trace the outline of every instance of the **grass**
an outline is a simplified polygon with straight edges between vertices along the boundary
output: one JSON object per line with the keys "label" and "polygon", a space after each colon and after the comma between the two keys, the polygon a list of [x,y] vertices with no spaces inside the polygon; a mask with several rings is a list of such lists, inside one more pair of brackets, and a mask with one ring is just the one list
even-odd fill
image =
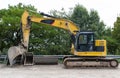
{"label": "grass", "polygon": [[117,59],[119,63],[120,63],[120,59]]}
{"label": "grass", "polygon": [[62,64],[63,63],[63,59],[58,59],[58,63]]}

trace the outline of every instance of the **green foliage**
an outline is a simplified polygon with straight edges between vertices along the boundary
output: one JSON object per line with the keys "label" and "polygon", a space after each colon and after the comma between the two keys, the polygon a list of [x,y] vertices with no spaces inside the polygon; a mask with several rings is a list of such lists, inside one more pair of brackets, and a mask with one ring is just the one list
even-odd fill
{"label": "green foliage", "polygon": [[94,31],[96,35],[97,40],[98,39],[102,39],[103,37],[104,32],[105,34],[105,25],[101,20],[100,22],[100,18],[97,12],[98,11],[93,10],[92,9],[89,13],[85,7],[79,4],[77,4],[73,9],[71,8],[68,13],[64,10],[64,8],[61,9],[61,11],[53,10],[50,11],[50,14],[56,17],[60,18],[64,18],[68,19],[72,21],[79,27],[81,31]]}
{"label": "green foliage", "polygon": [[120,32],[119,34],[120,30],[120,17],[117,17],[117,19],[115,23],[114,22],[114,26],[112,34],[115,39],[120,43]]}
{"label": "green foliage", "polygon": [[33,7],[35,6],[30,5],[26,6],[21,4],[20,2],[18,5],[14,6],[9,5],[8,9],[1,9],[0,12],[0,52],[2,52],[5,50],[3,49],[8,49],[9,47],[14,45],[18,45],[19,42],[20,44],[20,34],[19,36],[20,32],[19,34],[20,24],[20,22],[21,16],[25,9],[26,10],[31,10],[36,12],[37,10]]}
{"label": "green foliage", "polygon": [[117,17],[117,19],[115,23],[114,22],[114,27],[112,32],[112,36],[116,41],[117,47],[116,45],[115,51],[116,49],[117,54],[120,54],[120,32],[119,34],[120,28],[120,17]]}
{"label": "green foliage", "polygon": [[77,24],[80,28],[80,30],[90,31],[94,31],[96,35],[97,40],[98,39],[101,39],[103,34],[105,30],[105,24],[101,21],[100,20],[99,16],[97,12],[98,11],[93,10],[92,9],[89,13],[86,8],[78,4],[79,5],[76,5],[73,11],[73,13],[71,17],[71,20]]}
{"label": "green foliage", "polygon": [[116,40],[110,36],[104,36],[104,38],[107,42],[107,50],[108,54],[113,54],[113,55],[117,54],[117,51],[118,45]]}
{"label": "green foliage", "polygon": [[49,14],[50,12],[50,16],[51,15],[55,17],[60,18],[70,19],[71,17],[72,12],[72,8],[71,7],[68,13],[67,13],[63,7],[60,11],[56,10],[50,10]]}
{"label": "green foliage", "polygon": [[75,6],[73,10],[73,12],[70,19],[71,20],[79,26],[81,30],[86,30],[87,29],[86,26],[88,26],[88,21],[89,17],[87,9],[81,5],[79,5],[79,4]]}
{"label": "green foliage", "polygon": [[[104,22],[100,21],[99,15],[98,15],[97,11],[93,10],[90,11],[89,20],[88,19],[89,22],[88,27],[85,27],[89,30],[91,30],[95,32],[97,40],[98,39],[102,39],[105,34],[105,30],[106,32],[105,27],[105,26]],[[103,36],[103,34],[104,34],[104,35]]]}
{"label": "green foliage", "polygon": [[[30,39],[29,51],[32,52],[34,52],[34,54],[68,54],[70,50],[70,43],[69,45],[70,41],[69,36],[67,32],[68,31],[61,30],[63,29],[58,29],[51,27],[48,25],[47,26],[42,24],[34,23],[32,25]],[[18,5],[14,6],[9,5],[8,9],[1,9],[0,12],[0,52],[4,53],[4,54],[8,53],[6,52],[8,49],[8,48],[12,46],[17,45],[20,43],[21,39],[21,32],[19,31],[20,29],[20,22],[21,16],[24,11],[25,10],[30,11],[30,15],[41,16],[37,13],[37,9],[33,8],[35,7],[31,5],[24,5],[20,3]]]}
{"label": "green foliage", "polygon": [[32,27],[31,32],[30,39],[29,51],[34,52],[34,54],[38,54],[49,55],[56,55],[65,54],[69,54],[70,50],[70,37],[67,31],[63,30],[64,29],[60,29],[53,27],[52,27],[48,25],[43,24],[39,24],[33,23],[33,25],[31,25],[35,27]]}

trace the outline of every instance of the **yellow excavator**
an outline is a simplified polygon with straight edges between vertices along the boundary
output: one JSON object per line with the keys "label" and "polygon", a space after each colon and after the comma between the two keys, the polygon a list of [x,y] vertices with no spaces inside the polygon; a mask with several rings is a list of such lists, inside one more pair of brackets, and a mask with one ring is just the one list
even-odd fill
{"label": "yellow excavator", "polygon": [[29,40],[30,30],[32,26],[31,27],[31,22],[36,22],[38,23],[49,24],[47,25],[51,26],[64,29],[70,32],[71,37],[72,39],[72,43],[71,52],[73,55],[68,56],[66,55],[63,59],[63,63],[65,67],[82,66],[104,66],[115,67],[113,68],[118,67],[118,63],[119,64],[117,60],[113,58],[106,58],[107,54],[106,49],[106,40],[95,40],[94,36],[94,32],[88,31],[80,31],[80,30],[72,21],[60,18],[58,18],[48,15],[49,14],[39,13],[42,15],[47,17],[42,17],[30,16],[28,12],[26,11],[24,11],[24,12],[21,19],[21,23],[23,39],[22,39],[20,44],[18,45],[20,46],[14,46],[9,48],[8,53],[8,60],[10,64],[10,66],[14,66],[12,65],[14,64],[16,59],[22,59],[21,62],[25,64],[25,63],[29,61],[30,62],[26,64],[33,64],[33,59],[34,61],[33,54],[29,52],[28,53],[28,48]]}

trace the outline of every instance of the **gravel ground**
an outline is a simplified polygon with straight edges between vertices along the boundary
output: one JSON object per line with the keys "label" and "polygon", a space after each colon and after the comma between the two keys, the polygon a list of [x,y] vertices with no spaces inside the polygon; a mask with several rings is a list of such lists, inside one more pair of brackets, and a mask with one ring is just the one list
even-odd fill
{"label": "gravel ground", "polygon": [[91,67],[87,68],[77,68],[65,69],[62,64],[56,65],[41,65],[27,66],[23,66],[7,67],[6,65],[2,64],[0,64],[0,78],[119,78],[120,76],[120,65],[119,67],[115,69],[111,68],[98,68],[92,67],[90,68]]}

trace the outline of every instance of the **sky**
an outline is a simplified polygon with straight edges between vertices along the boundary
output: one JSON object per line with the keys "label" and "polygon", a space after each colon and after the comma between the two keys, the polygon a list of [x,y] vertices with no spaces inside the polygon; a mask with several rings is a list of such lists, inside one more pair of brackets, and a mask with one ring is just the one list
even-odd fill
{"label": "sky", "polygon": [[38,9],[37,10],[42,12],[47,13],[51,10],[61,10],[61,8],[63,8],[67,11],[69,11],[69,8],[74,8],[76,4],[78,4],[79,2],[79,4],[84,6],[89,12],[92,9],[96,10],[98,13],[100,17],[101,22],[102,21],[108,26],[112,28],[117,16],[120,16],[120,0],[0,0],[0,9],[7,8],[8,8],[8,4],[13,5],[17,5],[18,3],[22,3],[26,5],[32,4],[30,5],[36,6],[34,7]]}

